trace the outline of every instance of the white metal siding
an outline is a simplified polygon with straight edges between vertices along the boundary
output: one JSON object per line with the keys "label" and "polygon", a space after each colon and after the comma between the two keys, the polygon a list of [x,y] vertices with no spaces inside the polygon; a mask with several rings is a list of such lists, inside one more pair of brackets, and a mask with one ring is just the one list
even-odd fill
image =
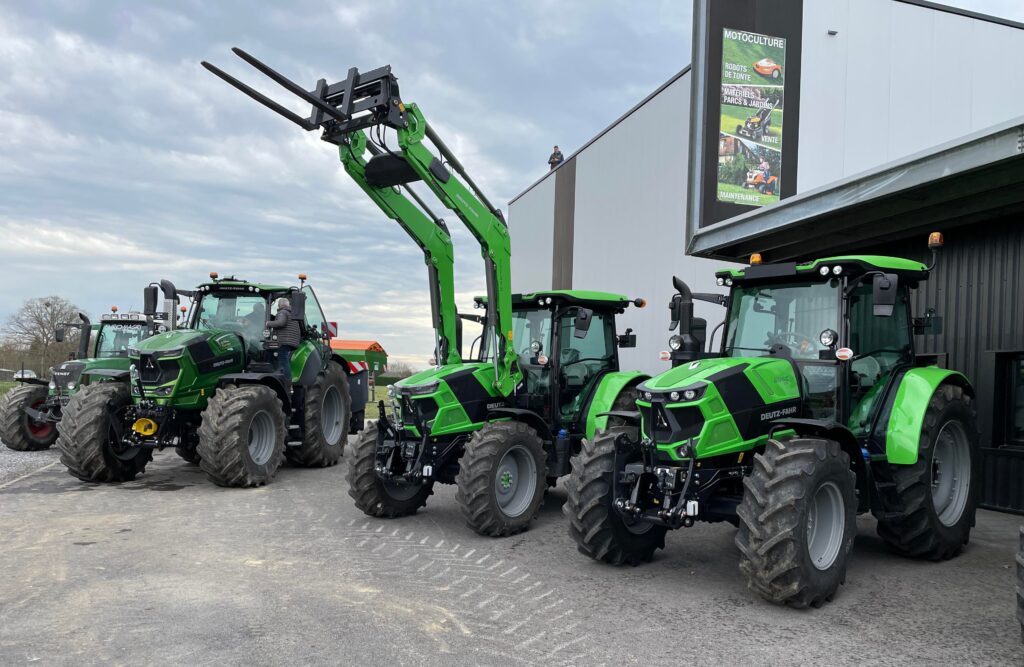
{"label": "white metal siding", "polygon": [[[816,0],[804,3],[798,190],[803,192],[957,138],[1019,115],[1024,103],[1024,71],[1014,64],[1024,50],[1024,30],[891,0]],[[838,30],[837,36],[828,36],[827,30]]]}
{"label": "white metal siding", "polygon": [[[622,367],[655,373],[667,370],[667,363],[658,361],[658,352],[667,348],[669,312],[666,307],[673,293],[671,279],[674,274],[684,279],[694,291],[715,291],[713,271],[723,263],[685,256],[685,215],[687,174],[690,76],[686,74],[586,148],[576,159],[575,223],[573,287],[622,293],[647,299],[647,309],[628,308],[619,321],[619,333],[632,326],[638,338],[637,348],[622,350]],[[724,310],[706,303],[696,307],[713,325],[722,319]]]}
{"label": "white metal siding", "polygon": [[509,205],[509,220],[512,242],[512,287],[514,292],[524,293],[551,288],[552,277],[555,177],[548,177],[537,185],[528,193]]}

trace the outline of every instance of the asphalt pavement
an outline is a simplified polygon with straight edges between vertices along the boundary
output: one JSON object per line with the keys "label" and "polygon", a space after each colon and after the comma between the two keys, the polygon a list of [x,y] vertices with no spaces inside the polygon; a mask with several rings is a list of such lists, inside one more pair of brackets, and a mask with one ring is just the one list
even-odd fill
{"label": "asphalt pavement", "polygon": [[565,496],[560,487],[550,492],[534,529],[509,539],[482,538],[465,529],[451,487],[441,487],[416,516],[388,521],[364,517],[347,497],[343,466],[315,471],[284,467],[271,485],[257,489],[221,489],[168,450],[158,454],[144,476],[131,483],[104,486],[81,483],[67,475],[53,451],[27,455],[0,448],[0,664],[145,664],[240,665],[302,664],[389,665],[950,664],[1020,664],[1024,655],[1014,602],[1014,553],[1021,517],[982,511],[968,548],[960,558],[941,563],[916,562],[893,555],[874,535],[874,520],[862,517],[846,584],[833,602],[818,610],[796,611],[767,604],[746,589],[738,569],[731,525],[700,525],[674,532],[651,564],[617,568],[590,561],[576,552],[566,533],[560,508]]}

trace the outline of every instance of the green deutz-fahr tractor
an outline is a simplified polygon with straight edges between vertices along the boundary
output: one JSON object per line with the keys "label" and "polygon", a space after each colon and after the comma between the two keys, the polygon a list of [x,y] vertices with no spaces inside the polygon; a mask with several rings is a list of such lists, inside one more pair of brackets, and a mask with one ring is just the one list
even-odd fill
{"label": "green deutz-fahr tractor", "polygon": [[[300,287],[259,284],[211,273],[211,280],[192,291],[178,291],[166,280],[161,285],[171,313],[180,294],[193,299],[186,327],[155,335],[129,348],[130,370],[90,373],[103,381],[91,383],[70,400],[59,427],[61,459],[72,475],[85,481],[114,482],[131,480],[145,468],[155,450],[174,446],[182,457],[199,465],[217,485],[244,487],[268,483],[284,460],[303,466],[319,467],[337,464],[352,426],[348,366],[328,348],[331,325],[325,320],[315,295],[302,274]],[[293,317],[301,322],[302,342],[292,354],[290,378],[278,373],[274,363],[278,345],[275,330],[266,328],[274,299],[288,297]],[[146,313],[155,311],[156,287],[146,293]]]}
{"label": "green deutz-fahr tractor", "polygon": [[[614,413],[628,423],[600,433],[574,461],[564,510],[579,550],[589,557],[616,564],[646,560],[664,544],[665,530],[693,525],[694,521],[727,521],[739,526],[740,568],[752,589],[768,600],[797,607],[818,606],[833,597],[844,578],[859,513],[873,512],[880,537],[900,554],[936,560],[954,557],[966,545],[975,515],[978,459],[973,388],[961,373],[920,363],[914,352],[914,334],[939,329],[940,317],[911,318],[910,290],[926,279],[931,268],[915,261],[881,256],[841,256],[800,263],[758,264],[717,273],[719,285],[730,286],[730,295],[694,294],[678,278],[671,308],[680,333],[672,338],[673,368],[640,384],[635,411]],[[706,323],[692,316],[694,298],[727,306],[720,353],[703,353]],[[941,234],[928,239],[934,253],[941,244]]]}
{"label": "green deutz-fahr tractor", "polygon": [[[618,348],[635,344],[634,334],[616,335],[615,316],[630,305],[643,303],[617,294],[571,290],[519,295],[511,293],[510,238],[506,223],[427,122],[417,106],[400,100],[397,80],[389,66],[363,73],[351,68],[346,79],[330,85],[322,78],[312,90],[304,89],[238,48],[233,52],[313,107],[308,118],[294,113],[209,63],[202,64],[214,74],[307,131],[322,129],[322,140],[337,145],[344,169],[389,218],[396,220],[423,250],[428,269],[437,366],[400,381],[389,388],[390,416],[380,402],[380,419],[360,436],[349,457],[349,492],[358,507],[372,517],[393,517],[412,514],[425,504],[435,482],[458,484],[457,498],[469,526],[482,535],[506,536],[526,529],[539,510],[547,485],[569,472],[569,456],[580,449],[582,440],[607,425],[603,412],[632,405],[635,385],[647,375],[619,371]],[[484,316],[459,315],[455,306],[452,245],[446,225],[428,209],[410,186],[420,181],[466,225],[480,246],[485,265],[487,294],[475,303],[487,312]],[[462,357],[460,325],[465,318],[485,325],[478,353]],[[396,144],[386,143],[391,132]]]}
{"label": "green deutz-fahr tractor", "polygon": [[125,370],[129,367],[128,348],[150,335],[155,329],[155,320],[140,313],[118,313],[115,306],[111,313],[103,316],[95,326],[85,314],[79,313],[80,322],[61,325],[55,332],[55,340],[63,343],[68,329],[79,329],[79,347],[75,357],[51,369],[51,376],[48,381],[35,378],[18,378],[20,385],[0,398],[0,437],[6,446],[16,451],[35,451],[48,449],[58,437],[56,425],[61,419],[63,408],[71,398],[88,380],[90,371],[102,369]]}

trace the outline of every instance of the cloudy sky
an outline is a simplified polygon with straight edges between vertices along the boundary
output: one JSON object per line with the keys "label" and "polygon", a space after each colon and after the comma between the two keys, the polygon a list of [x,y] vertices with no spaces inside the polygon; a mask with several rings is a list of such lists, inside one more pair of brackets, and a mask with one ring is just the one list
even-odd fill
{"label": "cloudy sky", "polygon": [[[502,205],[543,174],[551,144],[571,152],[689,62],[691,26],[689,1],[653,1],[527,0],[507,3],[429,0],[266,3],[183,0],[163,3],[59,1],[0,2],[0,322],[29,297],[61,294],[95,315],[112,305],[141,307],[141,288],[149,281],[167,277],[183,288],[201,282],[210,270],[268,282],[294,282],[295,273],[308,272],[330,318],[340,321],[343,337],[379,339],[394,357],[422,367],[432,348],[424,267],[419,251],[397,226],[382,216],[341,170],[332,147],[245,98],[198,66],[204,58],[253,83],[263,78],[229,52],[237,44],[310,89],[319,77],[338,81],[352,65],[364,70],[390,63],[401,82],[403,99],[416,102],[493,201]],[[482,264],[471,239],[449,214],[457,255],[457,284],[464,309],[483,288]],[[955,5],[1024,21],[1024,4],[1016,0],[958,0]],[[305,116],[309,109],[298,102],[293,108]]]}

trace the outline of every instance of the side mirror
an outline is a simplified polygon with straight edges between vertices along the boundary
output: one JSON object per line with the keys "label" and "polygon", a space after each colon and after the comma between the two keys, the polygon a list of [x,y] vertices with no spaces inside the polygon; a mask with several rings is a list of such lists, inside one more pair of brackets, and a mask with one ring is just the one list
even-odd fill
{"label": "side mirror", "polygon": [[574,329],[574,338],[582,339],[587,336],[592,320],[593,311],[585,308],[579,308],[576,315]]}
{"label": "side mirror", "polygon": [[625,334],[619,335],[617,338],[617,343],[619,348],[636,348],[636,334],[634,334],[632,328],[627,328]]}
{"label": "side mirror", "polygon": [[66,335],[66,331],[63,327],[59,327],[55,329],[54,340],[59,343],[64,342]]}
{"label": "side mirror", "polygon": [[895,305],[897,301],[898,287],[898,276],[895,274],[875,274],[873,278],[873,286],[872,290],[873,302],[873,316],[892,317]]}
{"label": "side mirror", "polygon": [[159,295],[159,288],[155,285],[151,285],[144,288],[144,314],[149,317],[154,317],[157,313],[157,307]]}

